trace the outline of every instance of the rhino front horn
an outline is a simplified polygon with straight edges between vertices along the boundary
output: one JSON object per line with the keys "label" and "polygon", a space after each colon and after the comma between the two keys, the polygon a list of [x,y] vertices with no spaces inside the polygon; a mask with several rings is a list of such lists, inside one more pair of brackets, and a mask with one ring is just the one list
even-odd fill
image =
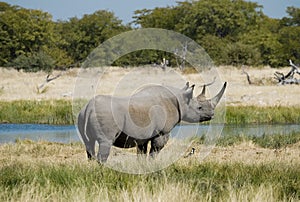
{"label": "rhino front horn", "polygon": [[225,82],[222,89],[220,91],[215,97],[211,99],[211,103],[214,108],[216,107],[222,96],[223,95],[227,85],[227,82]]}

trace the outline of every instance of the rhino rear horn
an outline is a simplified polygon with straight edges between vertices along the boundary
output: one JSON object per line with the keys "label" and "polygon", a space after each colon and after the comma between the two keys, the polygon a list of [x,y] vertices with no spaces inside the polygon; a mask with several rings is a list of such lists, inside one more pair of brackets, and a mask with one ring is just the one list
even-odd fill
{"label": "rhino rear horn", "polygon": [[205,101],[206,99],[205,95],[206,89],[206,85],[204,85],[202,91],[197,97],[198,101]]}
{"label": "rhino rear horn", "polygon": [[222,97],[222,95],[223,95],[227,85],[227,82],[225,82],[222,89],[220,91],[215,97],[211,99],[211,103],[213,107],[217,107],[216,106]]}

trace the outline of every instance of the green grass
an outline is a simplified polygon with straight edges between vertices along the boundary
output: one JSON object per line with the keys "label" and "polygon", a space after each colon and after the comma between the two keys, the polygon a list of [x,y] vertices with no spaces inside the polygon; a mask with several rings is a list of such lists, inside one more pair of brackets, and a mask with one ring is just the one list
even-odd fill
{"label": "green grass", "polygon": [[280,106],[268,107],[246,106],[239,106],[231,107],[233,106],[229,106],[227,107],[226,108],[226,123],[231,124],[242,124],[257,123],[255,124],[264,123],[274,124],[279,123],[300,123],[300,107],[290,107]]}
{"label": "green grass", "polygon": [[[0,101],[0,122],[19,123],[31,123],[54,124],[73,124],[74,122],[72,118],[72,105],[71,101],[61,100],[49,100],[39,101],[21,100],[19,101],[14,101],[10,102],[4,101]],[[300,107],[285,107],[281,106],[269,107],[245,106],[228,106],[226,109],[226,118],[225,123],[230,124],[242,124],[257,123],[255,124],[266,123],[272,124],[279,123],[300,123]],[[79,100],[74,107],[78,112],[85,101]]]}
{"label": "green grass", "polygon": [[[205,198],[211,198],[212,201],[227,200],[232,200],[231,194],[237,195],[244,190],[250,199],[255,200],[256,192],[262,188],[269,187],[273,193],[269,194],[269,190],[263,190],[264,192],[257,200],[265,198],[271,201],[293,200],[300,200],[300,167],[288,166],[278,164],[252,165],[246,165],[239,163],[228,164],[208,163],[196,164],[188,166],[184,166],[176,164],[162,171],[145,175],[132,175],[117,172],[96,164],[72,165],[58,164],[33,166],[20,163],[16,163],[4,166],[0,170],[0,200],[5,201],[10,200],[14,201],[33,200],[68,200],[80,197],[85,197],[79,200],[122,201],[126,195],[128,201],[141,201],[135,199],[147,200],[156,199],[172,200],[172,195],[179,197],[174,200],[179,201],[185,198],[191,201],[206,201]],[[238,196],[241,201],[243,196]],[[271,194],[273,198],[269,198]]]}
{"label": "green grass", "polygon": [[[233,134],[220,137],[217,141],[217,145],[219,146],[223,146],[224,147],[233,145],[248,141],[251,141],[257,145],[264,148],[277,149],[283,148],[296,143],[300,141],[300,133],[295,132],[291,132],[293,133],[283,135],[283,134],[266,135],[258,136],[246,136],[242,134],[235,135]],[[198,139],[203,139],[203,137],[202,137]]]}
{"label": "green grass", "polygon": [[30,123],[51,124],[73,124],[72,109],[70,101],[59,100],[47,101],[37,101],[22,100],[18,101],[11,101],[13,102],[0,101],[0,122],[11,123]]}
{"label": "green grass", "polygon": [[252,137],[253,142],[262,147],[267,148],[276,149],[283,148],[296,143],[300,141],[300,133],[293,132],[293,133],[286,135],[281,134],[273,135],[264,135],[260,137]]}

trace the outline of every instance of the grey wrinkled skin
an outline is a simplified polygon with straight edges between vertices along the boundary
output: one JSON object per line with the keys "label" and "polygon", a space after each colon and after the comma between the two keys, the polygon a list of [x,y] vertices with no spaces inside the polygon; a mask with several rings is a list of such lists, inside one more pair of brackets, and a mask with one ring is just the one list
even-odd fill
{"label": "grey wrinkled skin", "polygon": [[123,148],[128,148],[137,147],[137,154],[146,154],[148,142],[152,142],[149,154],[153,157],[160,152],[167,142],[169,138],[169,132],[181,121],[196,123],[211,120],[214,115],[214,110],[225,90],[226,86],[226,81],[220,92],[214,98],[210,99],[205,99],[205,85],[201,94],[196,97],[193,97],[194,84],[190,87],[188,81],[185,86],[181,89],[168,86],[162,86],[154,85],[144,87],[130,97],[116,97],[105,95],[99,95],[90,100],[87,104],[80,112],[78,118],[78,129],[86,147],[87,155],[89,159],[96,158],[95,153],[95,143],[98,142],[99,148],[97,156],[97,160],[102,163],[106,162],[112,146]]}

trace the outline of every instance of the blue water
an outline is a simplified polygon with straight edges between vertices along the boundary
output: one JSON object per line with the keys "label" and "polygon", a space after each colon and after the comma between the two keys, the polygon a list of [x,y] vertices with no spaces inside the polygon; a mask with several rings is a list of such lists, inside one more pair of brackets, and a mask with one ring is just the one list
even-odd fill
{"label": "blue water", "polygon": [[[76,129],[74,125],[65,126],[55,125],[31,124],[0,124],[0,143],[13,143],[17,139],[28,139],[36,141],[41,140],[64,143],[77,142],[81,139],[78,137]],[[271,125],[267,124],[257,125],[253,125],[225,125],[223,129],[222,135],[226,135],[230,134],[250,136],[257,136],[279,134],[289,134],[295,132],[300,132],[300,124],[285,124]],[[186,125],[174,128],[171,133],[171,136],[179,138],[182,137],[192,137],[195,133],[199,136],[205,135],[209,129],[210,125]]]}
{"label": "blue water", "polygon": [[72,142],[80,141],[79,137],[77,135],[76,129],[74,125],[63,126],[57,125],[32,124],[0,124],[0,143],[4,143],[15,142],[16,139],[28,139],[36,141],[41,140],[43,140],[53,142],[69,143]]}

